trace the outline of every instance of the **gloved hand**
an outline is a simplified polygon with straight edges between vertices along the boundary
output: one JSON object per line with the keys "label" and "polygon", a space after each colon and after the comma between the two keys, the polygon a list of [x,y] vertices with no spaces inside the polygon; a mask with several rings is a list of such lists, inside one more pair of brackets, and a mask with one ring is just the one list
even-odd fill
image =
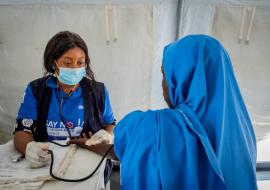
{"label": "gloved hand", "polygon": [[97,132],[89,139],[85,142],[85,145],[89,146],[99,144],[113,144],[113,142],[114,136],[105,130],[103,129],[102,129]]}
{"label": "gloved hand", "polygon": [[83,148],[87,148],[86,143],[87,140],[92,137],[92,133],[90,131],[87,136],[85,133],[82,133],[80,137],[75,138],[71,139],[67,139],[67,144],[74,144],[78,145],[78,146]]}
{"label": "gloved hand", "polygon": [[37,168],[45,166],[50,160],[51,159],[51,155],[48,152],[48,144],[46,143],[44,143],[32,141],[33,142],[28,143],[26,149],[25,156],[26,160],[29,164],[31,168]]}

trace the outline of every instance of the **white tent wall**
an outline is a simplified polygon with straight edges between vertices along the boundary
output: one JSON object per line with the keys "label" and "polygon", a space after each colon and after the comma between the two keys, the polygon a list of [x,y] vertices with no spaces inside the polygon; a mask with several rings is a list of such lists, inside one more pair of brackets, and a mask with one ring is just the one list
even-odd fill
{"label": "white tent wall", "polygon": [[16,116],[26,85],[32,80],[41,77],[44,73],[42,58],[47,41],[55,34],[60,31],[67,30],[73,31],[81,35],[88,45],[92,67],[97,80],[104,82],[109,90],[112,106],[117,120],[121,119],[126,113],[135,109],[146,109],[164,106],[162,99],[161,86],[161,75],[160,70],[163,46],[174,40],[176,33],[176,14],[177,0],[161,1],[104,1],[89,0],[81,1],[5,1],[1,0],[0,5],[0,126],[0,141],[4,142],[11,137]]}
{"label": "white tent wall", "polygon": [[166,0],[168,1],[163,1],[159,3],[154,4],[154,12],[153,10],[154,16],[154,53],[153,58],[154,60],[152,70],[152,74],[151,97],[151,108],[156,109],[166,107],[165,101],[163,101],[162,88],[161,83],[162,77],[161,70],[162,58],[164,46],[173,41],[175,41],[177,35],[176,30],[177,32],[177,16],[178,0]]}
{"label": "white tent wall", "polygon": [[183,0],[181,7],[181,15],[179,23],[179,38],[189,34],[209,34],[219,39],[228,51],[232,59],[233,65],[240,88],[252,120],[258,140],[263,138],[266,134],[270,132],[270,100],[269,96],[270,92],[270,56],[269,52],[270,36],[270,0],[211,0]]}

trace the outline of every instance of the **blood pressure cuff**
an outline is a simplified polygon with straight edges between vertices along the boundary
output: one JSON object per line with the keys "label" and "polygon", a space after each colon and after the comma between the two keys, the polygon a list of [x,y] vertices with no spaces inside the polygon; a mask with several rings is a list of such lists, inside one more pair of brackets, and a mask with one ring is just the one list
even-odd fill
{"label": "blood pressure cuff", "polygon": [[37,122],[36,120],[28,119],[17,119],[16,121],[15,128],[14,134],[17,131],[24,131],[29,132],[33,134],[34,134],[35,128],[36,130]]}

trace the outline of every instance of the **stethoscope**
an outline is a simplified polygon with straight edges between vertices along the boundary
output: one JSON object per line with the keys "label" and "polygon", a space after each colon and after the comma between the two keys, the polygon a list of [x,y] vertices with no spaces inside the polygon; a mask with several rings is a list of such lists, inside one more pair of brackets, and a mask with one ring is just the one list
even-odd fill
{"label": "stethoscope", "polygon": [[[92,177],[96,172],[99,168],[106,157],[109,153],[113,147],[115,145],[111,145],[102,157],[100,161],[94,170],[87,176],[82,178],[76,179],[70,179],[59,177],[54,175],[52,169],[53,171],[54,155],[52,150],[48,150],[48,151],[51,155],[51,157],[50,170],[49,170],[51,177],[57,180],[68,182],[80,182],[88,179]],[[60,114],[61,119],[68,133],[69,138],[72,139],[77,137],[71,137],[71,133],[70,131],[63,113],[63,106],[64,100],[71,96],[72,91],[71,93],[65,94],[65,95],[61,97],[60,104],[59,108]],[[69,144],[67,145],[60,144],[53,141],[45,141],[47,142],[55,144],[62,147],[66,147],[70,145]],[[60,96],[61,91],[59,89],[57,93]]]}
{"label": "stethoscope", "polygon": [[[65,94],[65,95],[61,97],[59,109],[60,115],[60,117],[68,133],[69,138],[72,139],[73,137],[72,138],[71,133],[68,126],[67,127],[67,123],[63,113],[63,103],[65,98],[66,100],[69,96],[70,98],[70,96],[72,92],[68,93],[70,94]],[[59,96],[60,91],[58,94]]]}

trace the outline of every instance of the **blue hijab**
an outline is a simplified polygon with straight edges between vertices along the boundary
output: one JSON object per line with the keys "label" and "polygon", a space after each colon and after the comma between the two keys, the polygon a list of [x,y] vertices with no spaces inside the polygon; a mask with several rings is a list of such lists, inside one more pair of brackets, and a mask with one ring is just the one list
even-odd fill
{"label": "blue hijab", "polygon": [[168,84],[169,95],[172,108],[146,112],[136,111],[125,116],[117,125],[114,131],[115,137],[115,152],[121,162],[121,189],[246,189],[257,189],[256,178],[256,140],[252,125],[235,79],[230,59],[226,51],[218,41],[208,36],[202,35],[191,35],[165,47],[163,57],[163,67],[165,78]]}

